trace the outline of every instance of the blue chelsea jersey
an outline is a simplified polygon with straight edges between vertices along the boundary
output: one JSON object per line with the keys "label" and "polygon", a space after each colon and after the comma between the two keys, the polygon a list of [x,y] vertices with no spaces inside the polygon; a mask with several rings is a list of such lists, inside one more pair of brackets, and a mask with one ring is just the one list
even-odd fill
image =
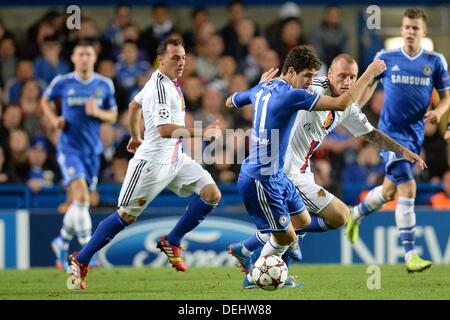
{"label": "blue chelsea jersey", "polygon": [[89,80],[84,81],[74,72],[67,74],[58,76],[54,78],[44,93],[45,97],[49,100],[55,100],[59,98],[61,102],[62,115],[65,119],[66,125],[61,135],[57,148],[63,152],[76,152],[88,155],[93,154],[97,155],[101,153],[103,149],[100,137],[100,128],[101,120],[87,115],[85,111],[85,105],[90,98],[95,98],[97,103],[98,108],[105,110],[116,110],[117,108],[113,83],[110,79],[95,73]]}
{"label": "blue chelsea jersey", "polygon": [[386,71],[381,75],[382,83],[384,87],[384,105],[381,114],[381,118],[379,122],[379,129],[401,143],[413,142],[422,145],[424,137],[424,115],[429,105],[433,87],[440,91],[450,90],[450,79],[448,73],[447,63],[443,55],[435,52],[427,51],[423,49],[415,56],[411,57],[402,49],[386,51],[382,50],[374,57],[384,61],[387,67]]}
{"label": "blue chelsea jersey", "polygon": [[235,107],[242,107],[249,104],[253,104],[253,123],[251,135],[250,151],[249,155],[242,164],[241,171],[249,176],[259,180],[276,180],[281,177],[285,155],[289,140],[290,133],[295,120],[295,115],[298,110],[312,110],[321,95],[309,93],[307,90],[293,88],[290,84],[283,80],[273,80],[258,85],[246,91],[235,93],[232,97],[232,102]]}

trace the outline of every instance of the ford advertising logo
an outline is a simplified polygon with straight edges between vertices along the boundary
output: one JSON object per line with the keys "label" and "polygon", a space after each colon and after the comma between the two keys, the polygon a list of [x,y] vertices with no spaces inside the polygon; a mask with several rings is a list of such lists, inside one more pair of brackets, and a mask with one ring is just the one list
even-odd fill
{"label": "ford advertising logo", "polygon": [[[180,217],[171,217],[143,220],[128,227],[115,237],[111,243],[98,253],[98,258],[104,266],[111,266],[124,265],[158,267],[169,265],[167,257],[156,248],[156,243],[160,237],[168,233],[175,225]],[[256,232],[255,225],[241,220],[210,216],[198,226],[184,237],[181,244],[184,249],[184,257],[188,266],[214,266],[235,265],[236,260],[228,252],[228,244],[244,240]]]}

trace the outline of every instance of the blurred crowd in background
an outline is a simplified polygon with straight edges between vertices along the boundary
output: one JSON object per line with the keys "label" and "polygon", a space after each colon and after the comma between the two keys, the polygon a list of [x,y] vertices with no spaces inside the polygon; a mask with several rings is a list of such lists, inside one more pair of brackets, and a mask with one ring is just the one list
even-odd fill
{"label": "blurred crowd in background", "polygon": [[[28,183],[34,192],[60,182],[61,177],[55,156],[55,145],[58,139],[58,132],[52,130],[39,108],[39,100],[46,87],[56,75],[72,71],[70,57],[74,44],[81,39],[93,40],[98,56],[95,71],[113,80],[120,115],[116,124],[102,124],[101,137],[104,146],[99,183],[122,183],[131,154],[125,150],[128,139],[128,103],[143,86],[157,67],[155,52],[159,42],[168,37],[183,39],[187,53],[184,75],[179,81],[186,101],[186,126],[192,126],[195,120],[203,120],[203,127],[218,118],[225,128],[251,128],[253,107],[248,106],[240,110],[225,110],[224,103],[227,96],[234,92],[247,89],[258,83],[262,73],[273,67],[280,67],[290,49],[298,45],[308,45],[315,48],[323,64],[318,76],[326,76],[328,67],[335,56],[348,51],[348,34],[342,22],[341,7],[324,7],[323,16],[311,34],[304,34],[300,8],[294,3],[287,3],[280,7],[272,22],[263,28],[247,15],[245,5],[239,1],[231,1],[227,8],[228,20],[225,26],[214,25],[207,8],[193,8],[191,15],[191,27],[187,30],[180,30],[171,18],[170,8],[157,4],[149,10],[148,28],[140,29],[132,20],[132,6],[117,5],[110,23],[103,31],[98,28],[94,17],[82,17],[80,30],[68,31],[64,11],[50,10],[28,28],[26,41],[19,43],[14,33],[0,19],[0,183]],[[342,183],[380,184],[384,177],[384,168],[377,148],[360,138],[355,138],[343,128],[339,127],[328,136],[313,158],[314,169],[318,183],[339,194]],[[423,155],[429,168],[422,172],[416,171],[418,180],[439,184],[442,180],[446,181],[445,193],[450,196],[450,152],[435,126],[427,125]],[[232,183],[237,180],[240,164],[211,164],[206,166],[218,183]],[[372,124],[377,125],[383,103],[383,93],[381,87],[363,109]],[[236,147],[248,149],[248,143]],[[215,156],[223,157],[219,152]]]}

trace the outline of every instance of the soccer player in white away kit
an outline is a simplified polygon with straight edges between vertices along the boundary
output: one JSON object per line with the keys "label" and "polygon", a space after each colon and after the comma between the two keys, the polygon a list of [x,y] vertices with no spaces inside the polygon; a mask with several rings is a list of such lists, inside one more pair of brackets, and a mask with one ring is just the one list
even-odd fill
{"label": "soccer player in white away kit", "polygon": [[[140,214],[157,195],[166,187],[181,197],[194,193],[198,194],[188,205],[185,212],[171,232],[159,239],[157,245],[168,257],[173,267],[180,271],[185,271],[187,267],[183,259],[180,244],[182,237],[197,226],[219,202],[221,194],[210,174],[181,150],[181,137],[206,136],[214,139],[222,134],[217,122],[213,122],[198,135],[197,130],[184,127],[185,106],[183,96],[176,79],[181,76],[184,68],[186,53],[180,40],[168,39],[160,43],[157,52],[160,67],[130,104],[130,126],[131,136],[127,149],[135,154],[128,166],[126,177],[119,196],[119,210],[102,220],[88,244],[77,255],[73,254],[69,257],[71,275],[67,282],[69,289],[84,289],[86,285],[85,279],[88,269],[87,265],[93,254],[110,242],[114,236],[127,226],[135,221]],[[140,127],[141,107],[145,123],[144,141],[140,137]]]}
{"label": "soccer player in white away kit", "polygon": [[[372,126],[368,121],[365,115],[361,112],[359,104],[356,102],[344,111],[321,111],[309,112],[301,110],[297,114],[294,127],[291,133],[285,161],[284,170],[289,179],[295,184],[306,205],[311,217],[311,222],[306,227],[298,228],[295,215],[291,217],[293,225],[299,237],[299,243],[307,232],[322,232],[338,228],[345,225],[349,215],[349,211],[346,205],[339,199],[315,182],[313,174],[310,168],[310,159],[313,153],[317,149],[328,133],[342,123],[354,136],[362,136],[380,148],[394,151],[402,154],[411,162],[417,161],[420,167],[424,168],[424,162],[420,157],[402,146]],[[350,56],[346,54],[336,56],[330,67],[327,77],[314,78],[309,90],[315,93],[336,97],[342,94],[352,87],[356,80],[358,72],[357,62]],[[251,237],[238,246],[230,245],[230,252],[234,255],[242,255],[242,250],[248,255],[266,242],[270,235],[258,232],[255,236]],[[369,87],[358,100],[361,105],[365,104],[372,94],[374,87]],[[241,259],[240,262],[245,261],[241,266],[244,271],[248,271],[252,264],[251,259]],[[296,260],[301,260],[301,253],[290,249],[288,254]]]}

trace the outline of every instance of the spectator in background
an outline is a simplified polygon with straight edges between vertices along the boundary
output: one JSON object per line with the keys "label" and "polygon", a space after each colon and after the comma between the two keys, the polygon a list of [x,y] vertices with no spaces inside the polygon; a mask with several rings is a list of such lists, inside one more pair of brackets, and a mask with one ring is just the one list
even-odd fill
{"label": "spectator in background", "polygon": [[450,208],[450,170],[448,170],[443,174],[442,179],[442,187],[443,191],[433,195],[430,199],[430,202],[433,208],[433,209],[442,210],[449,210]]}
{"label": "spectator in background", "polygon": [[362,108],[363,114],[364,112],[367,117],[369,121],[373,126],[377,127],[380,118],[381,112],[384,102],[384,94],[383,90],[376,90],[369,101],[366,108]]}
{"label": "spectator in background", "polygon": [[[33,64],[31,60],[21,60],[17,63],[16,70],[16,77],[12,78],[8,80],[5,86],[4,93],[4,100],[5,104],[17,102],[20,97],[24,83],[29,80],[36,79],[34,76],[34,69]],[[39,83],[42,92],[45,87],[45,83],[41,80],[37,80]]]}
{"label": "spectator in background", "polygon": [[40,115],[39,102],[41,95],[41,90],[39,84],[36,80],[29,80],[24,83],[18,103],[21,109],[23,117],[23,127],[24,129],[30,137],[37,134],[41,132],[40,119]]}
{"label": "spectator in background", "polygon": [[100,60],[107,58],[111,58],[111,50],[109,44],[105,42],[100,41],[100,35],[95,21],[88,17],[82,17],[79,29],[75,29],[70,33],[66,43],[63,48],[63,56],[67,61],[71,61],[71,55],[76,44],[80,42],[85,41],[90,42],[94,48],[95,52]]}
{"label": "spectator in background", "polygon": [[198,121],[202,121],[203,128],[217,119],[221,116],[221,112],[223,108],[224,102],[224,97],[219,90],[212,88],[206,88],[203,94],[202,99],[202,109],[194,113],[194,120]]}
{"label": "spectator in background", "polygon": [[236,166],[229,163],[227,163],[226,154],[225,150],[217,151],[214,157],[214,161],[211,165],[206,165],[205,167],[211,175],[214,180],[219,183],[231,183],[236,182],[239,170],[239,165],[236,170]]}
{"label": "spectator in background", "polygon": [[321,24],[312,31],[310,39],[318,54],[320,59],[329,66],[336,55],[343,53],[348,53],[348,33],[346,29],[342,24],[342,20],[341,9],[336,6],[330,6],[325,9],[325,15]]}
{"label": "spectator in background", "polygon": [[[197,30],[195,48],[194,53],[197,55],[206,55],[208,50],[207,43],[208,41],[212,36],[216,34],[216,29],[215,25],[211,22],[209,21],[205,21],[207,22],[204,22],[199,30]],[[188,65],[187,61],[185,65]]]}
{"label": "spectator in background", "polygon": [[29,139],[25,131],[19,129],[11,132],[9,136],[8,153],[8,181],[15,183],[23,183],[27,181],[28,177],[29,166],[28,161],[27,155],[29,146]]}
{"label": "spectator in background", "polygon": [[55,175],[56,168],[50,168],[47,161],[48,159],[48,147],[49,141],[42,135],[38,135],[31,140],[30,147],[28,151],[28,160],[29,168],[27,180],[27,185],[31,188],[33,192],[39,192],[43,188],[52,187],[54,182],[56,182],[56,173]]}
{"label": "spectator in background", "polygon": [[169,34],[175,30],[174,24],[169,16],[169,9],[166,5],[162,3],[158,3],[152,7],[152,22],[148,28],[142,33],[140,38],[141,40],[140,47],[147,49],[147,54],[152,64],[155,59],[156,57],[156,50],[158,43],[168,37]]}
{"label": "spectator in background", "polygon": [[[238,57],[239,47],[240,46],[238,33],[240,32],[239,27],[243,27],[248,29],[248,25],[244,26],[245,25],[240,23],[246,18],[245,5],[243,1],[237,0],[231,0],[227,6],[228,22],[220,31],[221,36],[226,44],[224,54],[226,55],[230,55],[234,57]],[[254,34],[259,34],[258,26],[254,25]],[[248,34],[250,30],[243,32]]]}
{"label": "spectator in background", "polygon": [[261,62],[264,58],[265,54],[269,49],[269,45],[267,39],[262,36],[257,36],[252,38],[249,42],[248,47],[248,53],[243,60],[239,61],[237,71],[240,73],[244,74],[248,81],[252,87],[258,83],[262,73],[261,70]]}
{"label": "spectator in background", "polygon": [[236,42],[235,51],[230,55],[238,62],[242,61],[247,55],[249,51],[249,44],[251,40],[256,34],[256,25],[254,21],[248,18],[244,18],[237,22],[237,30],[236,28],[237,35],[237,44]]}
{"label": "spectator in background", "polygon": [[0,145],[4,147],[4,150],[8,150],[9,138],[11,132],[15,131],[20,129],[22,125],[22,111],[18,105],[8,105],[3,111],[2,122],[0,126]]}
{"label": "spectator in background", "polygon": [[122,47],[122,52],[119,61],[116,66],[118,83],[126,89],[128,94],[128,100],[131,100],[131,95],[137,88],[137,77],[142,76],[149,77],[151,70],[150,64],[146,61],[138,61],[138,47],[136,43],[131,41],[126,41]]}
{"label": "spectator in background", "polygon": [[56,35],[56,31],[50,22],[43,17],[39,22],[28,29],[27,41],[24,53],[24,56],[28,59],[33,60],[39,56],[40,52],[40,47],[45,38],[52,37]]}
{"label": "spectator in background", "polygon": [[278,68],[282,65],[278,53],[274,50],[269,50],[263,53],[262,59],[258,61],[262,73],[263,73],[271,69],[272,68]]}
{"label": "spectator in background", "polygon": [[210,81],[211,80],[218,75],[218,65],[221,57],[224,50],[224,43],[222,37],[218,34],[214,34],[208,39],[202,52],[198,57],[196,61],[197,74],[206,81]]}
{"label": "spectator in background", "polygon": [[124,30],[131,22],[131,6],[127,4],[121,4],[115,5],[114,13],[114,17],[112,21],[107,25],[101,36],[101,38],[108,42],[113,50],[121,47],[125,39],[124,34]]}
{"label": "spectator in background", "polygon": [[235,92],[241,91],[245,91],[249,89],[250,87],[248,82],[246,78],[243,74],[241,74],[237,73],[239,74],[234,74],[231,79],[228,93],[231,94]]}
{"label": "spectator in background", "polygon": [[206,22],[210,21],[209,13],[206,8],[202,7],[198,7],[193,9],[191,13],[191,28],[183,34],[183,40],[186,52],[193,52],[198,41],[198,35],[203,26]]}
{"label": "spectator in background", "polygon": [[353,183],[364,183],[372,185],[377,185],[383,182],[384,174],[384,165],[380,158],[378,148],[371,144],[365,144],[359,151],[355,160],[351,163],[346,165],[343,170],[341,177],[341,182],[350,184]]}
{"label": "spectator in background", "polygon": [[101,183],[105,176],[105,172],[110,170],[110,167],[112,163],[113,157],[116,151],[116,133],[113,127],[110,123],[102,123],[100,130],[100,135],[103,146],[103,151],[100,157],[100,173],[99,175]]}
{"label": "spectator in background", "polygon": [[300,7],[295,3],[289,1],[280,6],[278,14],[279,18],[271,24],[266,28],[266,35],[268,40],[270,44],[276,44],[279,39],[284,21],[289,18],[293,18],[300,19],[301,11]]}
{"label": "spectator in background", "polygon": [[184,98],[186,103],[186,111],[193,112],[197,111],[197,110],[201,109],[202,105],[202,96],[204,92],[205,88],[200,79],[200,78],[194,76],[185,79],[182,88],[184,94]]}
{"label": "spectator in background", "polygon": [[117,76],[117,71],[115,65],[113,61],[109,59],[104,59],[106,60],[101,60],[98,64],[98,73],[112,80],[114,85],[115,91],[115,96],[118,107],[118,112],[120,113],[128,110],[128,104],[129,102],[127,89],[122,86],[118,81]]}
{"label": "spectator in background", "polygon": [[7,29],[3,21],[0,16],[0,40],[1,40],[5,38],[9,38],[14,39],[14,36],[12,32]]}
{"label": "spectator in background", "polygon": [[331,164],[328,160],[324,159],[319,159],[311,162],[311,164],[313,169],[314,179],[317,184],[323,187],[328,190],[333,190],[333,193],[338,190],[337,184],[341,184],[337,180],[333,180],[332,175],[332,168]]}
{"label": "spectator in background", "polygon": [[303,34],[303,29],[301,19],[292,17],[284,20],[281,27],[281,34],[271,46],[278,54],[281,60],[280,64],[283,64],[288,52],[293,48],[297,46],[307,44],[307,40]]}
{"label": "spectator in background", "polygon": [[[341,175],[346,164],[355,161],[357,150],[360,146],[361,140],[352,136],[350,132],[342,126],[338,126],[332,131],[328,135],[324,140],[321,147],[326,154],[324,158],[328,160],[332,165],[331,170],[331,178],[335,181],[340,181]],[[334,190],[338,193],[340,191]]]}
{"label": "spectator in background", "polygon": [[0,144],[0,183],[7,183],[9,179],[8,178],[6,160],[4,150],[2,146]]}
{"label": "spectator in background", "polygon": [[68,73],[71,69],[70,64],[60,57],[60,55],[62,48],[60,43],[57,37],[53,36],[54,37],[46,37],[40,45],[41,52],[41,56],[35,59],[34,64],[34,76],[44,81],[48,85],[54,77],[60,74]]}
{"label": "spectator in background", "polygon": [[219,59],[218,68],[218,75],[208,83],[208,87],[210,87],[221,91],[222,95],[227,95],[228,91],[232,78],[235,73],[236,69],[236,62],[233,57],[229,56],[223,56]]}
{"label": "spectator in background", "polygon": [[8,79],[14,77],[16,70],[17,57],[16,56],[16,46],[12,38],[2,38],[0,41],[0,87],[4,86]]}

